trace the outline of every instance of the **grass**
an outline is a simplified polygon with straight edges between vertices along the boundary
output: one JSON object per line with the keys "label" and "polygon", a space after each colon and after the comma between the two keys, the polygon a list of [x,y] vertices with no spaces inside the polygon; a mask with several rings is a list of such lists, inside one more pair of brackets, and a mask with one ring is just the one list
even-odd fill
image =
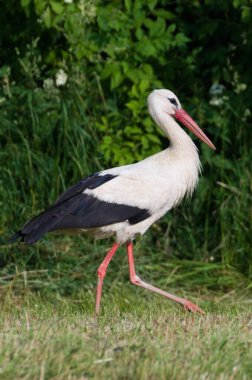
{"label": "grass", "polygon": [[37,379],[41,380],[54,379],[128,379],[215,380],[236,379],[249,380],[252,376],[251,353],[252,314],[251,285],[248,279],[233,268],[217,262],[181,260],[171,256],[167,250],[152,244],[147,235],[135,244],[135,260],[137,272],[146,280],[180,296],[190,299],[206,311],[206,316],[188,314],[178,305],[129,284],[126,252],[122,246],[110,264],[104,286],[101,316],[97,321],[94,317],[94,297],[96,282],[96,271],[111,242],[94,242],[86,238],[76,237],[49,236],[39,243],[31,247],[25,245],[1,246],[2,271],[0,278],[0,379]]}
{"label": "grass", "polygon": [[[22,292],[16,293],[11,287],[3,289],[0,319],[1,328],[0,339],[0,380],[19,379],[136,379],[200,379],[204,380],[219,379],[251,379],[252,375],[252,308],[251,298],[236,291],[226,294],[206,292],[190,295],[190,299],[205,309],[206,316],[193,315],[185,312],[182,308],[156,295],[146,293],[141,289],[127,285],[121,286],[115,281],[108,292],[108,283],[102,301],[102,313],[98,320],[93,317],[94,303],[94,291],[81,291],[70,297],[62,297],[56,292],[49,292],[46,296],[38,292],[33,292],[24,287]],[[189,297],[189,294],[173,289],[175,293]]]}
{"label": "grass", "polygon": [[[46,294],[49,291],[58,291],[62,296],[74,294],[80,288],[93,289],[95,285],[95,274],[97,269],[113,241],[94,241],[85,237],[49,235],[37,244],[29,247],[23,244],[1,246],[0,263],[2,267],[0,278],[0,286],[18,289],[26,282],[28,287],[32,290],[38,290]],[[137,240],[134,246],[136,269],[143,278],[157,284],[162,288],[175,287],[197,289],[206,288],[212,290],[219,290],[228,291],[236,288],[251,289],[251,281],[240,273],[235,268],[219,262],[210,262],[203,259],[200,261],[178,258],[170,253],[161,243],[160,247],[153,245],[150,233]],[[110,279],[116,280],[115,284],[128,282],[128,265],[125,247],[120,247],[108,269],[108,275]]]}

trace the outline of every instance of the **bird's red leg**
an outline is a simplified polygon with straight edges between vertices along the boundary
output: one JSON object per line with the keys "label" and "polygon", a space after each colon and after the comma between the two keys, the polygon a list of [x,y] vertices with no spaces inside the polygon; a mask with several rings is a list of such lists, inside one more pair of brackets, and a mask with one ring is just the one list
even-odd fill
{"label": "bird's red leg", "polygon": [[116,252],[119,246],[119,244],[115,243],[114,244],[99,267],[98,270],[98,279],[96,297],[96,315],[98,315],[99,314],[101,298],[103,282],[103,278],[104,279],[106,275],[106,271],[109,264],[112,258]]}
{"label": "bird's red leg", "polygon": [[187,310],[193,312],[198,312],[202,314],[205,314],[203,310],[201,310],[198,306],[187,300],[176,296],[162,290],[147,283],[143,281],[136,275],[134,263],[133,248],[133,243],[131,242],[127,244],[128,260],[129,264],[130,280],[132,284],[139,286],[146,289],[157,293],[162,295],[167,298],[179,303]]}

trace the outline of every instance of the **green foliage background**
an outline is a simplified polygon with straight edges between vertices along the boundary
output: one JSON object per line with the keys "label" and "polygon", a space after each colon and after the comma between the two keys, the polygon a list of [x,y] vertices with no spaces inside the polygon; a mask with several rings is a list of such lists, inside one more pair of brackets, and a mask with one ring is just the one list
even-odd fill
{"label": "green foliage background", "polygon": [[[251,67],[252,57],[252,9],[250,1],[238,0],[175,1],[155,0],[96,1],[78,0],[11,0],[1,3],[0,22],[0,92],[0,162],[1,176],[0,183],[1,205],[0,228],[3,241],[27,219],[49,205],[60,192],[90,172],[111,166],[134,162],[167,147],[168,143],[148,116],[146,105],[146,96],[153,88],[169,88],[177,94],[184,106],[217,145],[217,153],[198,142],[204,172],[193,200],[174,210],[157,224],[141,242],[139,251],[146,251],[146,256],[138,259],[143,268],[159,271],[165,277],[174,266],[179,274],[175,281],[219,287],[236,285],[252,276],[251,229],[251,119],[252,85]],[[0,258],[4,273],[14,273],[22,269],[51,268],[51,276],[55,275],[55,267],[60,268],[57,281],[70,271],[92,273],[108,243],[91,243],[87,239],[49,238],[34,247],[4,247]],[[57,79],[62,72],[67,75],[66,84],[60,85]],[[82,251],[90,252],[90,262],[86,257]],[[64,288],[69,289],[70,279]]]}

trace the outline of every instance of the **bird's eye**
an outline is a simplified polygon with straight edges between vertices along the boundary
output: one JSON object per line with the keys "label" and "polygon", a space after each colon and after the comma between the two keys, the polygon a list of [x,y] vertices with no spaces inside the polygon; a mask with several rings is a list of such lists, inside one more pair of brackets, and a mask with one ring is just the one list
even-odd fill
{"label": "bird's eye", "polygon": [[178,107],[178,104],[175,98],[168,98],[168,99],[171,103],[177,107]]}

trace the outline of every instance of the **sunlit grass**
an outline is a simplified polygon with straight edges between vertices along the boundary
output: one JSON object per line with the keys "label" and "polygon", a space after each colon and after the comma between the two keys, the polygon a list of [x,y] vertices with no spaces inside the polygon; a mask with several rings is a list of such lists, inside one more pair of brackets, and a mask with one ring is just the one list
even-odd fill
{"label": "sunlit grass", "polygon": [[186,297],[206,311],[206,316],[188,314],[178,305],[159,296],[129,284],[126,252],[122,247],[111,262],[104,285],[100,319],[94,318],[94,305],[97,268],[108,247],[101,243],[94,244],[90,241],[79,238],[81,244],[77,245],[75,239],[54,237],[51,245],[51,238],[30,249],[24,245],[5,247],[2,257],[8,254],[9,262],[0,278],[1,309],[0,318],[0,357],[1,379],[116,379],[200,379],[236,379],[249,380],[252,375],[251,356],[252,302],[249,282],[236,272],[215,263],[193,262],[162,258],[162,264],[156,264],[155,255],[162,255],[161,251],[146,248],[141,241],[136,245],[135,253],[137,271],[145,279],[179,296]]}
{"label": "sunlit grass", "polygon": [[200,300],[196,294],[190,297],[207,311],[207,316],[191,315],[178,306],[158,296],[145,294],[141,289],[127,286],[123,288],[117,286],[105,294],[102,305],[102,313],[98,320],[93,317],[94,296],[92,291],[81,291],[70,299],[51,294],[46,297],[26,291],[22,296],[15,295],[12,291],[7,292],[2,300],[0,319],[1,328],[0,343],[1,379],[134,379],[250,379],[252,375],[251,356],[252,302],[237,292],[229,295],[205,293]]}

